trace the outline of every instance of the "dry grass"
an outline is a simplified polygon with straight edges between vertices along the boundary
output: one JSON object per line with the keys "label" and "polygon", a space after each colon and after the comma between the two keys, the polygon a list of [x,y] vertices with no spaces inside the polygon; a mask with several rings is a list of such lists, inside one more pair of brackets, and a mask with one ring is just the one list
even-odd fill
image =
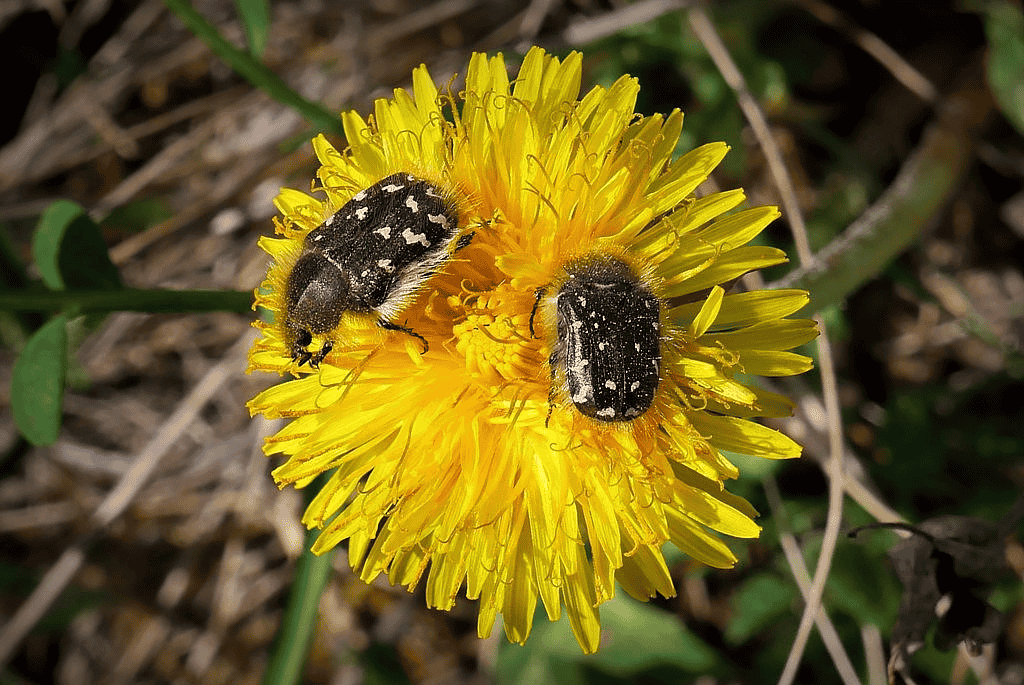
{"label": "dry grass", "polygon": [[[0,453],[20,453],[20,467],[0,480],[0,560],[44,572],[73,543],[83,543],[84,559],[73,585],[96,593],[59,639],[47,634],[28,636],[15,657],[19,671],[58,683],[258,683],[279,622],[293,564],[302,548],[301,494],[274,489],[260,445],[276,426],[249,418],[244,402],[274,379],[243,374],[250,317],[227,314],[180,316],[122,313],[111,316],[81,347],[77,360],[89,382],[67,394],[65,426],[58,444],[42,450],[19,446],[8,403],[10,351],[0,366]],[[143,233],[107,235],[125,283],[141,288],[253,289],[262,278],[267,264],[255,237],[271,233],[272,199],[282,185],[305,188],[315,169],[301,119],[234,75],[170,15],[159,0],[142,0],[126,12],[106,0],[81,2],[68,14],[60,2],[40,2],[50,13],[69,45],[109,12],[120,13],[117,28],[90,60],[87,73],[57,97],[53,78],[40,78],[22,129],[0,152],[0,219],[24,226],[52,200],[70,196],[97,216],[136,200],[159,197],[172,214]],[[441,83],[463,66],[472,50],[513,49],[533,41],[562,46],[592,39],[685,3],[648,1],[608,13],[603,2],[445,0],[427,5],[406,0],[365,3],[305,1],[274,5],[272,31],[263,62],[304,95],[332,109],[368,110],[371,100],[407,83],[411,69],[425,60]],[[351,574],[342,554],[324,600],[307,677],[314,682],[358,683],[363,677],[358,655],[372,644],[393,644],[409,679],[423,683],[489,682],[499,638],[476,640],[474,607],[464,598],[448,616],[425,609],[422,599],[378,581],[367,587]],[[960,383],[1002,369],[1003,353],[962,332],[957,319],[982,320],[1007,346],[1021,348],[1024,282],[1019,269],[996,271],[972,263],[948,240],[938,235],[925,241],[922,280],[936,303],[909,297],[890,318],[893,328],[884,357],[894,378],[933,379],[944,359],[964,361]],[[893,517],[838,434],[837,399],[825,413],[815,391],[806,391],[800,417],[786,426],[806,443],[811,456],[833,454],[834,485],[880,517]],[[111,489],[144,455],[153,470],[99,535],[95,513]],[[242,35],[229,0],[194,3],[228,37],[240,44]],[[971,222],[965,199],[952,212],[961,229]],[[895,61],[891,67],[929,93],[927,83]],[[13,615],[21,595],[7,591],[0,612]],[[29,4],[0,13],[0,29]],[[764,169],[748,186],[773,187]],[[1019,203],[1003,210],[1021,226]],[[1006,162],[996,150],[985,150],[997,164]]]}

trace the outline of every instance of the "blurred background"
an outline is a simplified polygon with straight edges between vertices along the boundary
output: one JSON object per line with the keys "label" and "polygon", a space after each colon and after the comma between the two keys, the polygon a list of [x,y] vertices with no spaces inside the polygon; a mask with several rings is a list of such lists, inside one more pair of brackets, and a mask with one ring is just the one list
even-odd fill
{"label": "blurred background", "polygon": [[[912,523],[951,513],[999,523],[1024,488],[1024,190],[1024,23],[1019,2],[950,0],[723,0],[705,7],[768,121],[796,189],[813,250],[842,251],[847,227],[874,234],[860,274],[837,285],[808,281],[829,327],[836,360],[849,481],[842,530],[897,514]],[[244,402],[276,378],[243,374],[253,312],[192,314],[112,313],[76,340],[58,441],[36,448],[19,435],[10,408],[11,365],[30,334],[46,320],[41,314],[0,311],[0,627],[71,544],[79,545],[85,560],[60,598],[15,649],[0,683],[258,683],[263,675],[303,544],[302,493],[274,488],[261,444],[279,425],[249,418]],[[29,265],[33,232],[42,212],[56,199],[74,199],[97,221],[123,281],[134,288],[253,290],[268,266],[256,238],[272,234],[273,199],[282,185],[308,191],[317,167],[309,142],[315,126],[228,67],[159,0],[1,0],[0,21],[3,114],[0,118],[0,240],[3,244],[3,290],[22,288],[39,277]],[[745,475],[729,487],[756,505],[765,531],[757,541],[729,541],[742,561],[731,571],[711,571],[677,554],[669,558],[679,596],[642,605],[620,597],[601,608],[608,643],[596,656],[582,657],[565,621],[549,625],[542,611],[527,646],[508,645],[499,627],[487,641],[475,636],[476,606],[462,597],[450,614],[426,609],[422,594],[354,578],[341,552],[320,603],[305,681],[320,683],[775,683],[790,649],[804,603],[781,543],[795,540],[813,571],[827,514],[827,430],[819,379],[813,374],[773,387],[798,401],[797,416],[778,425],[805,445],[805,459],[782,464],[736,459]],[[712,184],[747,189],[751,204],[780,204],[763,150],[693,23],[690,3],[670,0],[471,0],[273,1],[262,21],[227,0],[193,0],[192,6],[240,49],[262,40],[261,62],[297,92],[334,113],[351,107],[364,114],[425,62],[436,82],[458,84],[471,51],[503,51],[511,64],[533,43],[557,54],[584,51],[584,90],[628,73],[640,78],[639,113],[685,111],[682,151],[720,139],[732,147]],[[839,541],[822,602],[862,682],[874,682],[900,612],[902,588],[887,554],[897,537],[874,530]],[[916,683],[1024,682],[1024,549],[1018,524],[995,544],[1008,563],[975,590],[1005,616],[996,640],[977,661],[927,645],[912,658]],[[93,512],[143,453],[155,469],[120,515],[100,526]],[[839,683],[833,658],[816,632],[807,645],[796,682]],[[762,238],[790,251],[793,262],[762,275],[771,284],[797,268],[786,216]]]}

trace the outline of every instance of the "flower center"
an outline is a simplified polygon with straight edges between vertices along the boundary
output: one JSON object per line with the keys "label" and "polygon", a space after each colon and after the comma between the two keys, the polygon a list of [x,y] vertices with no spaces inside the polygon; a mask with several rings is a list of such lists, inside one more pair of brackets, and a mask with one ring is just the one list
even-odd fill
{"label": "flower center", "polygon": [[531,338],[529,324],[534,298],[531,293],[517,290],[506,284],[502,284],[493,289],[479,293],[469,292],[448,297],[448,304],[454,311],[453,331],[456,350],[465,357],[467,370],[478,382],[492,386],[502,386],[512,384],[519,386],[535,386],[538,391],[546,394],[547,379],[543,361],[547,354],[546,345],[540,340]]}

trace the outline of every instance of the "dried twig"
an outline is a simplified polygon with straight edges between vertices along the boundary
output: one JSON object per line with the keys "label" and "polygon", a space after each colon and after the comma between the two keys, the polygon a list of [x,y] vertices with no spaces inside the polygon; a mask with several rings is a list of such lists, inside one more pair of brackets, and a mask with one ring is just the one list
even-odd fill
{"label": "dried twig", "polygon": [[375,52],[383,50],[384,46],[398,39],[433,26],[445,20],[453,18],[474,8],[477,4],[475,0],[441,0],[441,1],[405,15],[373,32],[368,40],[371,50]]}
{"label": "dried twig", "polygon": [[886,661],[881,634],[878,628],[872,624],[862,624],[861,633],[867,667],[867,685],[886,685]]}
{"label": "dried twig", "polygon": [[834,240],[809,260],[801,260],[800,266],[781,279],[770,284],[772,288],[802,287],[813,291],[813,305],[816,310],[838,303],[841,296],[877,274],[893,258],[909,246],[937,217],[957,189],[973,157],[974,141],[994,106],[991,96],[980,84],[978,73],[979,65],[975,62],[964,69],[960,86],[938,106],[938,117],[925,131],[918,148],[903,164],[895,179],[882,195]]}
{"label": "dried twig", "polygon": [[[821,606],[821,599],[833,556],[841,522],[843,495],[843,440],[836,379],[829,341],[823,318],[817,317],[820,334],[817,343],[824,398],[829,427],[830,456],[826,472],[829,477],[829,495],[828,516],[813,584],[808,594],[807,603],[785,668],[779,680],[780,685],[788,685],[792,682],[816,616]],[[809,262],[811,253],[805,227],[791,178],[761,110],[709,18],[701,8],[694,8],[688,14],[690,25],[709,53],[723,77],[736,94],[737,100],[763,150],[773,179],[782,199],[801,263]]]}
{"label": "dried twig", "polygon": [[[777,485],[773,477],[769,475],[763,481],[765,492],[774,520],[782,522],[779,526],[780,541],[788,564],[806,603],[809,597],[811,581],[802,553],[796,540],[792,533],[784,529],[785,514],[784,507]],[[844,684],[849,685],[861,685],[856,671],[844,648],[837,631],[823,607],[819,606],[815,619],[815,624]]]}
{"label": "dried twig", "polygon": [[[794,416],[784,419],[769,420],[765,422],[782,430],[799,442],[804,447],[804,454],[817,460],[824,471],[829,455],[829,424],[825,408],[820,398],[814,395],[796,392],[800,396]],[[906,522],[888,503],[886,503],[878,494],[858,456],[848,447],[844,445],[844,488],[851,499],[879,522]],[[901,536],[907,533],[897,531]]]}
{"label": "dried twig", "polygon": [[222,360],[212,366],[203,378],[181,402],[159,431],[142,451],[90,518],[92,532],[70,546],[44,576],[40,583],[11,619],[0,630],[0,671],[4,668],[19,644],[57,599],[85,562],[85,550],[95,535],[122,514],[152,475],[164,454],[176,443],[205,406],[237,372],[254,335],[243,335]]}
{"label": "dried twig", "polygon": [[628,26],[648,22],[668,13],[684,9],[690,5],[692,0],[641,0],[595,17],[580,18],[572,22],[563,33],[563,38],[569,45],[580,46],[611,35]]}
{"label": "dried twig", "polygon": [[875,59],[909,90],[926,102],[933,103],[938,100],[938,92],[934,85],[920,72],[905,60],[877,35],[860,27],[845,15],[821,0],[796,0],[798,4],[824,23],[849,36],[852,41]]}
{"label": "dried twig", "polygon": [[531,40],[535,38],[540,31],[542,25],[555,4],[555,0],[531,0],[527,8],[522,14],[520,28],[520,38],[527,40]]}

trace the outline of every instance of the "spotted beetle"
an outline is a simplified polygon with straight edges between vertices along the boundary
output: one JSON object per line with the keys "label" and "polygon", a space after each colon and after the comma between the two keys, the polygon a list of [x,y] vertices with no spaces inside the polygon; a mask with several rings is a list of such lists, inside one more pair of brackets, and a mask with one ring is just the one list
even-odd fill
{"label": "spotted beetle", "polygon": [[[661,360],[660,301],[640,279],[626,262],[612,255],[596,254],[572,260],[564,266],[566,278],[554,298],[557,323],[557,339],[550,357],[552,391],[549,400],[554,400],[556,376],[563,375],[568,396],[582,414],[602,422],[621,422],[633,420],[649,410],[659,383]],[[536,302],[530,321],[531,332],[534,336],[533,320],[547,288],[540,288],[536,294]]]}
{"label": "spotted beetle", "polygon": [[429,346],[422,336],[395,321],[400,309],[449,258],[471,238],[471,234],[459,235],[457,211],[430,182],[404,172],[391,175],[361,191],[305,237],[303,251],[287,278],[285,328],[292,359],[302,365],[308,361],[315,369],[333,347],[333,341],[327,340],[319,351],[313,353],[308,350],[314,335],[325,334],[337,327],[344,312],[374,313],[381,328],[406,332],[422,341],[425,354]]}

